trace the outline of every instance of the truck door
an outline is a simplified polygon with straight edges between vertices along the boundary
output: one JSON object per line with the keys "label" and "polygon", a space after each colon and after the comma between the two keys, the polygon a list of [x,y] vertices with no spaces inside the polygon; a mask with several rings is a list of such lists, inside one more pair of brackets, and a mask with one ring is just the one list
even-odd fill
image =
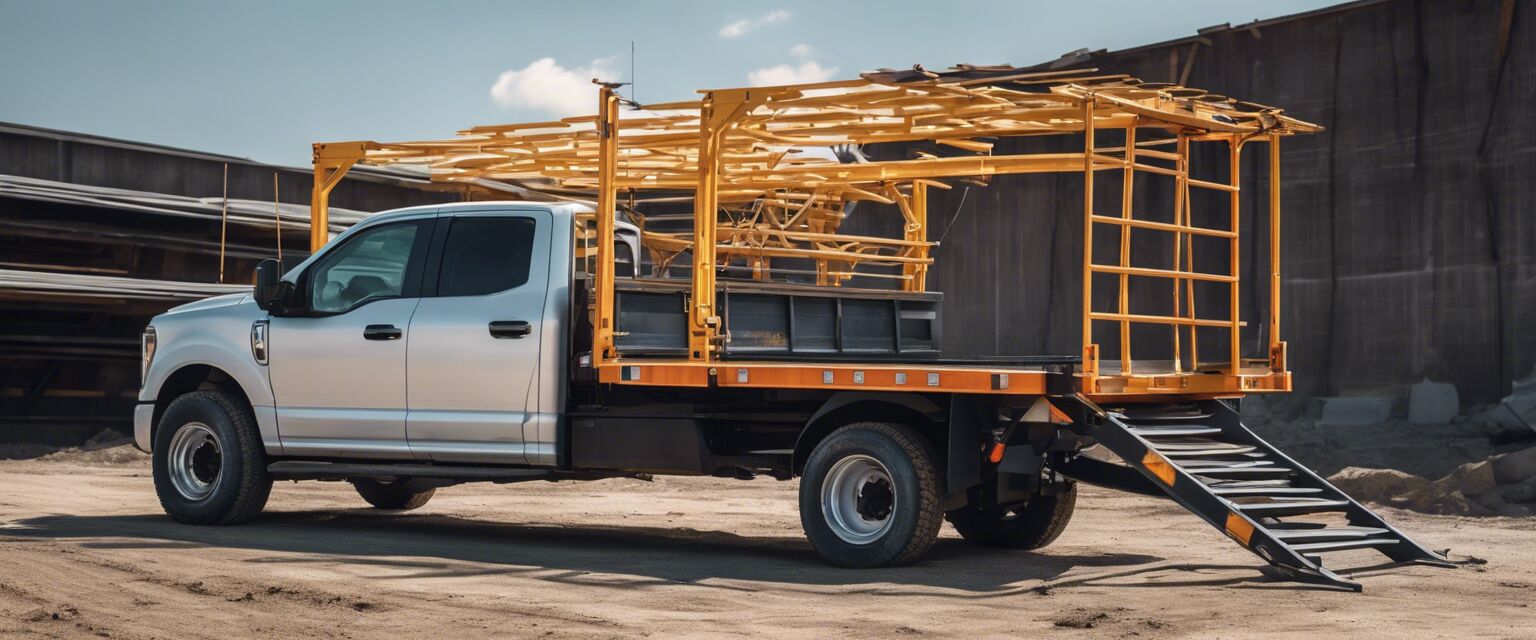
{"label": "truck door", "polygon": [[541,362],[540,337],[548,287],[552,216],[548,211],[501,211],[460,214],[443,218],[449,226],[437,266],[428,268],[427,291],[411,322],[411,339],[407,347],[408,408],[407,429],[411,450],[418,459],[465,462],[526,463],[529,445],[524,438],[524,426],[538,419],[534,385]]}
{"label": "truck door", "polygon": [[364,229],[339,241],[299,276],[298,287],[306,307],[303,315],[271,317],[269,374],[276,401],[280,437],[285,453],[299,455],[410,458],[405,436],[407,327],[419,302],[420,283],[432,234],[432,218],[387,223]]}

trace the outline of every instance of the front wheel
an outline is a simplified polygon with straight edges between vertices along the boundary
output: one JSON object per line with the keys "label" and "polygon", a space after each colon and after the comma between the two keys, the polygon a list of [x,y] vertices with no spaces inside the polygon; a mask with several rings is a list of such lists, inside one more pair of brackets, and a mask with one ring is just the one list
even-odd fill
{"label": "front wheel", "polygon": [[935,542],[942,519],[939,479],[931,448],[922,436],[906,426],[866,421],[839,428],[820,442],[806,461],[799,499],[802,525],[811,544],[826,561],[837,566],[860,568],[909,564],[923,555]]}
{"label": "front wheel", "polygon": [[946,517],[960,535],[969,542],[988,547],[1014,549],[1037,549],[1048,545],[1060,535],[1067,525],[1074,511],[1077,491],[1075,483],[1070,482],[1053,494],[1036,494],[1023,504],[1006,507],[968,506],[948,512]]}
{"label": "front wheel", "polygon": [[177,521],[190,524],[217,525],[239,524],[253,518],[264,508],[273,482],[267,471],[263,445],[250,408],[240,399],[230,394],[214,391],[198,391],[181,395],[167,407],[159,423],[152,449],[152,473],[157,495],[165,512]]}

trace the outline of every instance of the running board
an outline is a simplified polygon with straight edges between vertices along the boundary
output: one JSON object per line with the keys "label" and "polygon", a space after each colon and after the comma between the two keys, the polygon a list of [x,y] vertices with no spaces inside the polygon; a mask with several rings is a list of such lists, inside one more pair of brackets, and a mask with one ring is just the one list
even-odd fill
{"label": "running board", "polygon": [[267,470],[275,480],[340,480],[356,478],[426,478],[474,481],[512,482],[556,478],[553,470],[481,466],[450,466],[415,463],[358,463],[311,461],[277,461],[269,464]]}
{"label": "running board", "polygon": [[[1243,426],[1237,413],[1218,400],[1184,404],[1127,404],[1105,408],[1080,395],[1076,398],[1090,411],[1085,433],[1121,458],[1153,486],[1291,578],[1303,582],[1356,591],[1364,587],[1323,567],[1324,554],[1337,551],[1368,549],[1382,553],[1395,562],[1452,566],[1444,556],[1423,547],[1313,472],[1277,450]],[[1348,524],[1341,526],[1285,518],[1329,513]],[[1081,460],[1081,456],[1064,465],[1070,468]],[[1096,475],[1110,475],[1096,467]]]}

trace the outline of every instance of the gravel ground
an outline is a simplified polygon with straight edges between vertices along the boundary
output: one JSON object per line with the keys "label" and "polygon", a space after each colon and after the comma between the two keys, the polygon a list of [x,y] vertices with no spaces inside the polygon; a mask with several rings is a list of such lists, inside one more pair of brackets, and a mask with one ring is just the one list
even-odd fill
{"label": "gravel ground", "polygon": [[[1058,543],[1038,552],[1001,552],[968,546],[946,527],[934,551],[916,566],[858,572],[820,564],[800,533],[793,482],[685,478],[463,486],[444,489],[422,510],[402,514],[371,511],[344,483],[283,483],[275,489],[266,513],[251,524],[224,529],[174,524],[161,513],[152,490],[146,457],[118,448],[0,463],[0,637],[238,638],[243,637],[400,638],[510,636],[522,637],[773,636],[780,639],[864,636],[1240,638],[1341,636],[1351,638],[1536,637],[1536,518],[1463,518],[1385,509],[1387,516],[1420,540],[1468,562],[1457,569],[1371,566],[1353,573],[1366,586],[1363,594],[1326,591],[1271,579],[1254,557],[1167,501],[1090,489],[1081,493],[1076,517]],[[1344,566],[1376,565],[1380,555],[1346,556]]]}

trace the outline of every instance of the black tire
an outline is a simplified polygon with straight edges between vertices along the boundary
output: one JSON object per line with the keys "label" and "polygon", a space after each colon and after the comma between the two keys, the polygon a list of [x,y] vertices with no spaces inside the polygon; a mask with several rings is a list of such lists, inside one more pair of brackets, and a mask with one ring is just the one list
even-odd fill
{"label": "black tire", "polygon": [[1038,549],[1048,545],[1059,537],[1069,522],[1074,511],[1077,491],[1076,483],[1070,482],[1055,494],[1033,496],[1023,505],[1009,508],[968,506],[946,513],[946,518],[963,538],[972,543],[987,547],[1013,549]]}
{"label": "black tire", "polygon": [[423,489],[417,488],[408,480],[397,480],[387,483],[369,479],[351,479],[351,483],[362,498],[375,508],[390,510],[412,510],[423,506],[435,495],[435,488],[430,487]]}
{"label": "black tire", "polygon": [[[861,422],[839,428],[819,443],[808,458],[801,481],[799,501],[802,526],[811,544],[828,563],[841,567],[862,568],[910,564],[927,552],[935,542],[942,520],[939,474],[931,446],[919,433],[907,426],[874,422]],[[888,473],[888,485],[881,475],[875,482],[859,485],[856,500],[859,518],[865,518],[866,490],[880,493],[882,498],[889,496],[889,503],[877,505],[864,523],[889,521],[889,526],[871,533],[869,541],[851,542],[840,535],[823,507],[823,488],[835,466],[867,463],[872,458],[882,473]]]}
{"label": "black tire", "polygon": [[[153,444],[152,475],[158,498],[165,512],[179,522],[203,525],[231,525],[248,521],[261,512],[267,502],[272,484],[262,441],[251,409],[238,397],[220,391],[195,391],[177,397],[166,409],[158,425]],[[199,460],[195,476],[209,485],[206,495],[184,493],[172,476],[176,469],[189,466],[171,462],[173,444],[184,429],[189,434],[204,435],[204,445],[195,449],[191,457]]]}

